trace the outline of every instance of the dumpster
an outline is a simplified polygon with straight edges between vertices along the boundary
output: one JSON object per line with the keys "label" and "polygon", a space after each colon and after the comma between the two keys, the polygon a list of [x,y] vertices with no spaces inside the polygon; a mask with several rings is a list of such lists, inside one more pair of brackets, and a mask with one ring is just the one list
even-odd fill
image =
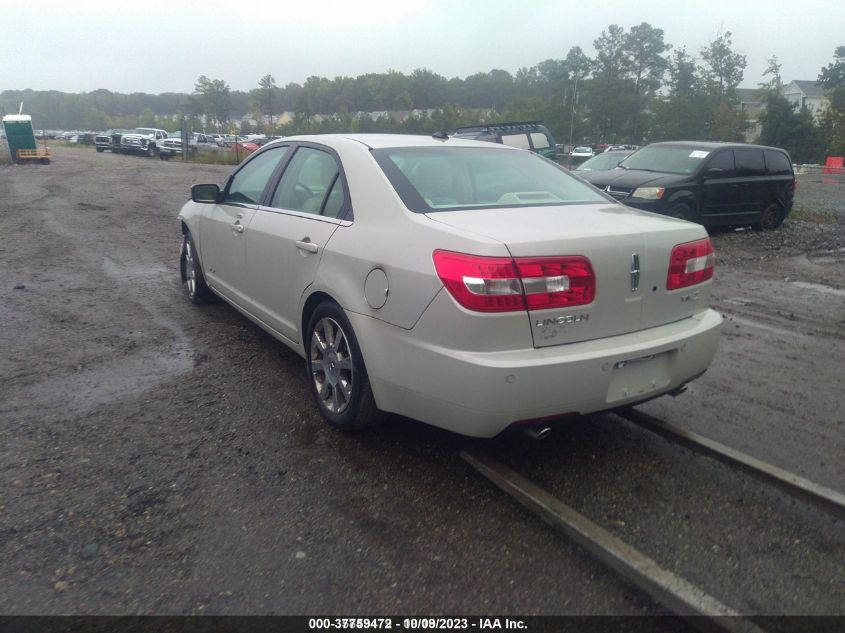
{"label": "dumpster", "polygon": [[50,162],[50,152],[45,148],[39,149],[36,144],[36,140],[34,135],[30,116],[22,114],[11,114],[3,117],[2,121],[12,161],[17,163],[30,162],[40,162],[46,164]]}

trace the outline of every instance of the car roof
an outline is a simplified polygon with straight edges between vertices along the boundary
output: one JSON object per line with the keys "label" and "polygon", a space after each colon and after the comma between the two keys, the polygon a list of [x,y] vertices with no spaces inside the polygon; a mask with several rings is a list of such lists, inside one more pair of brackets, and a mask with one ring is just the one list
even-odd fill
{"label": "car roof", "polygon": [[424,135],[377,134],[326,134],[322,135],[306,135],[286,137],[273,142],[310,142],[330,145],[338,143],[358,142],[372,149],[413,147],[469,147],[489,149],[495,151],[521,151],[516,148],[502,145],[467,139],[454,138],[442,139]]}
{"label": "car roof", "polygon": [[734,142],[708,141],[669,141],[665,142],[652,143],[648,146],[671,147],[686,149],[704,149],[712,151],[718,149],[724,148],[741,149],[763,149],[774,150],[784,152],[782,148],[759,145]]}

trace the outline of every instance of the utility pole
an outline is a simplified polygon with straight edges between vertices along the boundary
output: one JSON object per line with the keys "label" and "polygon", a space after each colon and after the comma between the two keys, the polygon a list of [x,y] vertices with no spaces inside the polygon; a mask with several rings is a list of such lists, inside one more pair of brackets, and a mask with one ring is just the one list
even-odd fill
{"label": "utility pole", "polygon": [[571,169],[572,159],[573,140],[574,118],[575,110],[577,103],[578,91],[577,93],[578,76],[576,75],[575,77],[573,93],[571,104],[570,132],[569,137],[569,150],[570,148],[568,165]]}

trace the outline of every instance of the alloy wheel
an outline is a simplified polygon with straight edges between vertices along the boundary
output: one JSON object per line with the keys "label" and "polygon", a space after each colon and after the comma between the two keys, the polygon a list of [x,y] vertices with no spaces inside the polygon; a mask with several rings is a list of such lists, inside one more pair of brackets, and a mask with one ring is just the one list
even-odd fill
{"label": "alloy wheel", "polygon": [[196,265],[193,253],[193,247],[190,240],[186,239],[185,244],[185,262],[186,284],[188,293],[191,298],[193,298],[196,292]]}
{"label": "alloy wheel", "polygon": [[348,408],[352,397],[354,376],[352,355],[347,337],[337,321],[329,317],[325,317],[316,323],[312,332],[310,347],[310,367],[319,403],[328,411],[335,414],[341,414]]}

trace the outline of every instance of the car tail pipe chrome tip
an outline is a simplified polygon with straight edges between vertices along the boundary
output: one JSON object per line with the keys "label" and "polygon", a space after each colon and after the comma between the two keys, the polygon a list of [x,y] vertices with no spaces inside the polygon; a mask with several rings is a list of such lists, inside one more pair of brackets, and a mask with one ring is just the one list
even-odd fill
{"label": "car tail pipe chrome tip", "polygon": [[688,388],[688,384],[686,383],[669,392],[668,392],[670,396],[675,397],[679,396],[686,392]]}
{"label": "car tail pipe chrome tip", "polygon": [[543,425],[539,425],[535,426],[528,426],[522,429],[522,431],[526,436],[535,441],[541,441],[547,438],[551,434],[552,430],[550,427]]}

